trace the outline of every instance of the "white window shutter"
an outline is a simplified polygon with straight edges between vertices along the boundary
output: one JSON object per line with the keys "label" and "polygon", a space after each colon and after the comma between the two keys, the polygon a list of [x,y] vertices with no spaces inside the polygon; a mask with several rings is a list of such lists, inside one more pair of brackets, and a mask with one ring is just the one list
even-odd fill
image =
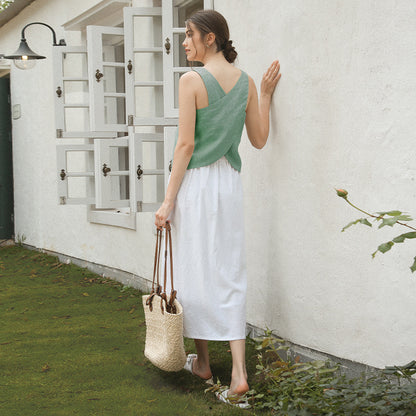
{"label": "white window shutter", "polygon": [[94,145],[90,144],[82,144],[80,145],[68,144],[57,145],[57,177],[59,204],[91,204],[95,203],[94,190]]}
{"label": "white window shutter", "polygon": [[129,140],[127,136],[122,138],[106,139],[94,139],[95,157],[95,187],[96,197],[95,204],[96,208],[117,208],[130,206],[130,182],[129,177],[130,173],[129,164]]}
{"label": "white window shutter", "polygon": [[156,211],[159,207],[164,198],[165,191],[164,184],[164,177],[165,173],[164,166],[164,133],[135,133],[136,155],[136,164],[135,162],[137,185],[137,210],[143,212]]}
{"label": "white window shutter", "polygon": [[163,62],[162,13],[161,7],[151,7],[147,8],[124,8],[125,53],[128,72],[126,76],[126,103],[129,125],[130,154],[134,161],[131,166],[134,183],[131,187],[131,203],[138,212],[153,211],[157,210],[164,198],[165,190],[165,165],[164,154],[165,136],[163,126],[176,126],[178,120],[166,118],[164,111],[163,94],[164,77]]}
{"label": "white window shutter", "polygon": [[162,7],[147,7],[143,8],[124,8],[125,56],[127,66],[126,79],[126,105],[129,125],[163,125],[172,124],[172,121],[166,120],[164,112],[163,99],[164,92],[163,87],[164,83],[163,58],[162,19]]}
{"label": "white window shutter", "polygon": [[55,101],[55,116],[56,138],[82,138],[105,137],[113,137],[113,132],[92,131],[90,123],[90,90],[88,74],[87,51],[86,47],[80,46],[65,46],[53,49],[54,54],[53,58]]}
{"label": "white window shutter", "polygon": [[126,73],[124,53],[124,28],[100,26],[87,26],[88,66],[90,89],[91,111],[91,125],[93,130],[101,131],[122,132],[127,132],[126,108],[125,79]]}

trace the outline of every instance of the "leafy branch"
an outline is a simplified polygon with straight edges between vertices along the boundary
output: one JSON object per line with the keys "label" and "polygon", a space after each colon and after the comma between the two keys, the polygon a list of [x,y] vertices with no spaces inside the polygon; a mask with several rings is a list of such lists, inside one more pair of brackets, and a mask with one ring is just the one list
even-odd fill
{"label": "leafy branch", "polygon": [[8,7],[15,1],[13,0],[0,0],[0,12],[1,12],[7,8]]}
{"label": "leafy branch", "polygon": [[[412,230],[413,231],[402,234],[385,243],[380,244],[372,255],[373,259],[378,252],[379,252],[384,254],[392,248],[394,244],[402,243],[407,239],[412,239],[416,238],[416,228],[409,225],[407,222],[413,221],[413,218],[409,216],[409,215],[398,210],[379,212],[372,214],[363,210],[352,203],[348,199],[348,192],[343,189],[336,189],[337,195],[344,199],[347,203],[355,209],[365,214],[367,218],[360,218],[347,224],[342,230],[343,232],[352,225],[361,224],[372,227],[372,223],[368,220],[372,218],[374,223],[380,222],[378,228],[379,229],[385,226],[389,226],[392,227],[397,224]],[[416,271],[416,257],[415,255],[413,264],[410,268],[412,272]]]}

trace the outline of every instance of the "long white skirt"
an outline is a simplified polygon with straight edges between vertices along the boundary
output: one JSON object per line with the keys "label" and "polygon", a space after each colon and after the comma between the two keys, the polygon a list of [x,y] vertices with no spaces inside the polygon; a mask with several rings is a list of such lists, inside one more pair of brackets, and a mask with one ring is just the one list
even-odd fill
{"label": "long white skirt", "polygon": [[174,285],[178,292],[178,298],[184,309],[184,337],[208,340],[236,340],[245,338],[246,316],[246,276],[242,185],[239,172],[233,169],[226,158],[222,158],[209,166],[187,170],[178,193],[174,209],[170,217],[172,230],[174,277]]}

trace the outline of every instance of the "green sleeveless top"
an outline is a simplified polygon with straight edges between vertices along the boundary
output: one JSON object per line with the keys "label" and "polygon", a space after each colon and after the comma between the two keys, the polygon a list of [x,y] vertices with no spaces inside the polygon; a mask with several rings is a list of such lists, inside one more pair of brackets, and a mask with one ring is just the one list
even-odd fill
{"label": "green sleeveless top", "polygon": [[240,77],[234,87],[226,94],[214,76],[207,70],[203,67],[197,67],[192,69],[197,72],[201,77],[205,85],[208,95],[209,106],[196,110],[195,139],[195,148],[187,169],[196,168],[210,165],[225,156],[233,168],[240,172],[241,170],[241,159],[238,152],[238,147],[240,143],[246,116],[246,108],[248,96],[248,75],[242,71]]}

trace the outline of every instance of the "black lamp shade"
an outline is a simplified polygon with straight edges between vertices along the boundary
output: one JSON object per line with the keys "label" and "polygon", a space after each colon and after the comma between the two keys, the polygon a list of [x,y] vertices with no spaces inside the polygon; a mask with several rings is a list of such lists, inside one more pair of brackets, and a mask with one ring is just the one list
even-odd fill
{"label": "black lamp shade", "polygon": [[6,56],[4,56],[4,58],[9,59],[24,59],[21,57],[25,56],[27,60],[38,59],[43,59],[47,58],[45,56],[41,56],[32,51],[29,47],[26,41],[26,39],[22,39],[20,45],[18,49],[14,54]]}

